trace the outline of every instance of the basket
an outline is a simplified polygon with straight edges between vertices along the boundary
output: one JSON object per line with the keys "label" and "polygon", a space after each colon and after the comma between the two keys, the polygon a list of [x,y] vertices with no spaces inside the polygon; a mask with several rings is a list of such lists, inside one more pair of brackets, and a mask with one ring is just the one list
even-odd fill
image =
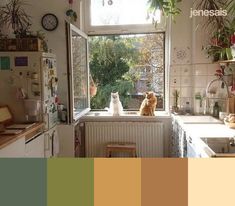
{"label": "basket", "polygon": [[230,123],[224,120],[225,125],[230,128],[235,129],[235,123]]}

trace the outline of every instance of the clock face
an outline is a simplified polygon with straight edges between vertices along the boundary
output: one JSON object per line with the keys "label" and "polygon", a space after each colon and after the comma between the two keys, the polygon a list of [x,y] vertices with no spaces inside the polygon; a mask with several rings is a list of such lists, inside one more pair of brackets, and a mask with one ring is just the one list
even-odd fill
{"label": "clock face", "polygon": [[58,19],[54,14],[48,13],[49,14],[45,14],[42,18],[41,23],[43,28],[48,31],[52,31],[56,29],[58,25]]}

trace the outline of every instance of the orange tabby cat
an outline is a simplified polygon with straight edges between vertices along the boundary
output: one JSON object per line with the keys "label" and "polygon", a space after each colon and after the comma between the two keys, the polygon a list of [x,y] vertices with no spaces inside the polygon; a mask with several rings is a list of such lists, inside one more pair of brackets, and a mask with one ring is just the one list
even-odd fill
{"label": "orange tabby cat", "polygon": [[145,98],[142,103],[139,112],[140,110],[140,115],[145,116],[155,116],[154,113],[155,110],[157,105],[157,99],[154,93],[155,92],[149,91],[151,92],[146,92]]}

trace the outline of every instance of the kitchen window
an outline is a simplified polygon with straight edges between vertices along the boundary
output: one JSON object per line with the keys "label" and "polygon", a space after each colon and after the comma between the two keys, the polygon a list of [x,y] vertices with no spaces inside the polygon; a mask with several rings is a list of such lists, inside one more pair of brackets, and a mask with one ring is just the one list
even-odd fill
{"label": "kitchen window", "polygon": [[[168,47],[165,19],[161,16],[160,12],[155,14],[155,20],[158,19],[158,25],[155,29],[151,18],[147,18],[148,14],[148,9],[147,0],[89,0],[84,2],[85,10],[84,28],[89,37],[90,72],[91,70],[90,80],[92,84],[97,86],[97,91],[95,96],[91,95],[91,109],[103,109],[109,106],[110,96],[110,92],[120,91],[118,92],[125,110],[138,110],[144,96],[145,91],[153,90],[156,94],[158,98],[157,111],[167,111],[169,98],[168,89],[167,55],[168,55],[166,48]],[[118,70],[118,64],[122,64],[122,68]],[[111,63],[112,58],[117,59]],[[108,73],[112,74],[110,77]]]}
{"label": "kitchen window", "polygon": [[160,33],[137,34],[125,35],[117,35],[95,36],[89,37],[90,65],[90,70],[93,81],[98,88],[96,95],[91,98],[91,109],[103,109],[109,106],[111,92],[119,92],[120,99],[123,105],[124,109],[131,110],[138,110],[144,98],[145,91],[154,91],[158,99],[157,110],[164,110],[165,106],[165,69],[164,58],[165,32]]}

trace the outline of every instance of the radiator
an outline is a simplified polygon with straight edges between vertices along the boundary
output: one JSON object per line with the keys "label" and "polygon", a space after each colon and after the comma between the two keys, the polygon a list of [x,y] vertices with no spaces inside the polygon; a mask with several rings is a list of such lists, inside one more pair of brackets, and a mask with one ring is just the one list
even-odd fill
{"label": "radiator", "polygon": [[126,143],[136,143],[137,155],[139,157],[163,157],[163,122],[85,122],[85,139],[86,157],[105,157],[105,148],[108,143],[119,143],[117,142]]}

